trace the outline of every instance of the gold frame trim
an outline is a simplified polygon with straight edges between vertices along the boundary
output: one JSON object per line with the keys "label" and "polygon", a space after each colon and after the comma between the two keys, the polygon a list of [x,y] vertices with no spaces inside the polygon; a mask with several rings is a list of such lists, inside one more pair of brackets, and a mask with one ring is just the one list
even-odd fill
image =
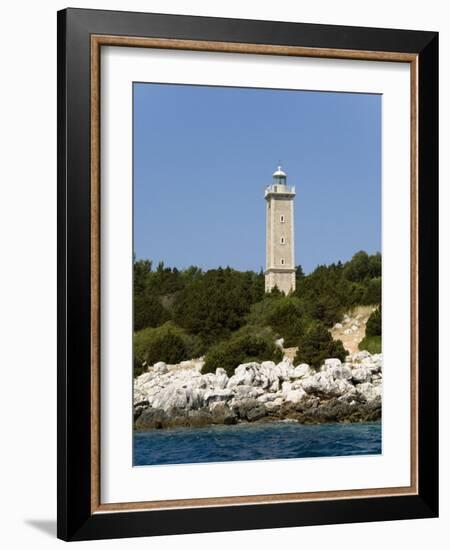
{"label": "gold frame trim", "polygon": [[[90,145],[91,159],[90,163],[91,193],[91,327],[91,513],[116,512],[138,510],[158,510],[165,509],[257,504],[339,499],[414,495],[418,495],[418,69],[418,55],[409,53],[334,49],[222,42],[101,35],[91,35],[91,65],[90,112],[91,116]],[[411,252],[411,459],[411,486],[403,487],[259,495],[136,502],[128,502],[108,504],[101,503],[100,494],[100,266],[100,86],[100,51],[102,46],[138,47],[183,50],[289,56],[401,62],[410,64],[411,100],[410,111],[411,145],[411,192],[410,196]]]}

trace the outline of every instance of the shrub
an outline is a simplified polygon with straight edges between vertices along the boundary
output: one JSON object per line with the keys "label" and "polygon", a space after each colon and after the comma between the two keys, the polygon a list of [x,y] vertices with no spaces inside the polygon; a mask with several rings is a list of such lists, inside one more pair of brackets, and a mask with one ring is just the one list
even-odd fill
{"label": "shrub", "polygon": [[306,363],[317,369],[322,365],[325,359],[330,358],[337,358],[343,361],[347,354],[340,340],[333,340],[331,334],[322,323],[317,323],[312,326],[300,340],[298,350],[294,360],[295,363]]}
{"label": "shrub", "polygon": [[134,363],[135,375],[139,370],[144,361],[150,365],[162,360],[167,363],[177,363],[183,360],[190,359],[196,355],[197,342],[178,327],[171,322],[168,322],[160,327],[154,328],[146,328],[134,334]]}
{"label": "shrub", "polygon": [[366,326],[366,336],[381,336],[382,332],[382,321],[381,308],[377,308],[371,315],[368,320]]}
{"label": "shrub", "polygon": [[205,363],[202,372],[214,372],[218,368],[224,368],[229,376],[233,376],[235,368],[241,364],[254,361],[260,362],[266,360],[270,360],[278,362],[282,359],[282,351],[275,345],[274,341],[273,334],[265,329],[258,333],[252,331],[246,327],[242,330],[237,332],[229,339],[219,343],[212,347],[207,353],[205,359]]}
{"label": "shrub", "polygon": [[359,350],[363,350],[367,351],[372,354],[376,354],[381,353],[382,349],[382,340],[381,336],[367,336],[359,343]]}

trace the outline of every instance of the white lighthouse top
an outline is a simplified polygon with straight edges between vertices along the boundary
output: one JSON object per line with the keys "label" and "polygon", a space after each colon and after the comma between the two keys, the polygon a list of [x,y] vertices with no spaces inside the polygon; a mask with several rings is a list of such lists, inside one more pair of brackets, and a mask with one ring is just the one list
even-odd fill
{"label": "white lighthouse top", "polygon": [[265,195],[266,199],[267,199],[275,195],[284,197],[289,198],[293,198],[295,195],[295,187],[289,187],[286,182],[287,178],[287,174],[283,170],[281,166],[278,166],[277,170],[273,174],[273,183],[265,188]]}
{"label": "white lighthouse top", "polygon": [[273,177],[285,177],[287,176],[285,172],[283,171],[281,166],[278,166],[277,170],[273,173]]}

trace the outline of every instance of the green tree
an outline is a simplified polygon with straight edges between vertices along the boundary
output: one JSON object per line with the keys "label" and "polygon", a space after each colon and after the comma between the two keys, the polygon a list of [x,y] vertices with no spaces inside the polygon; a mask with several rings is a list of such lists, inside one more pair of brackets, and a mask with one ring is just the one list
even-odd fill
{"label": "green tree", "polygon": [[178,327],[176,327],[172,322],[168,322],[161,326],[154,328],[146,328],[134,334],[133,344],[134,350],[134,355],[135,375],[139,373],[144,362],[151,365],[159,361],[175,364],[181,361],[193,358],[196,354],[196,344],[195,340]]}
{"label": "green tree", "polygon": [[135,293],[134,304],[134,331],[138,331],[147,327],[156,327],[162,325],[171,318],[168,312],[161,303],[158,296],[143,292],[144,293]]}
{"label": "green tree", "polygon": [[366,336],[381,336],[382,332],[382,318],[381,307],[379,307],[371,314],[367,322],[366,327]]}
{"label": "green tree", "polygon": [[364,293],[361,298],[360,303],[367,305],[381,304],[382,288],[382,284],[381,277],[377,277],[369,280],[367,282]]}
{"label": "green tree", "polygon": [[345,266],[346,277],[351,281],[355,282],[364,280],[366,277],[370,276],[371,263],[368,254],[364,251],[358,251],[352,258]]}
{"label": "green tree", "polygon": [[340,340],[333,340],[330,333],[322,323],[315,323],[305,334],[300,340],[298,350],[294,360],[295,363],[306,363],[317,369],[322,365],[325,359],[330,358],[337,358],[343,361],[347,354]]}
{"label": "green tree", "polygon": [[237,330],[244,324],[246,316],[249,312],[251,304],[261,299],[263,294],[258,275],[248,272],[239,272],[229,268],[206,271],[201,277],[194,279],[177,295],[174,306],[174,319],[176,323],[192,334],[198,334],[206,347],[230,336],[232,332]]}
{"label": "green tree", "polygon": [[218,343],[209,349],[205,357],[205,364],[201,372],[215,372],[218,367],[225,369],[228,375],[232,376],[236,368],[241,364],[255,361],[260,362],[266,360],[271,360],[275,362],[281,361],[282,357],[282,351],[274,344],[273,334],[261,333],[252,333],[248,331],[235,333],[230,339]]}
{"label": "green tree", "polygon": [[138,260],[134,259],[133,266],[133,279],[134,291],[135,295],[140,293],[144,291],[148,282],[148,279],[152,269],[152,262],[148,260]]}
{"label": "green tree", "polygon": [[303,335],[306,323],[305,316],[305,312],[301,302],[298,298],[290,297],[283,297],[277,300],[272,300],[271,308],[267,313],[264,319],[264,324],[271,326],[278,336],[284,338],[284,347],[291,347],[297,345],[299,338]]}

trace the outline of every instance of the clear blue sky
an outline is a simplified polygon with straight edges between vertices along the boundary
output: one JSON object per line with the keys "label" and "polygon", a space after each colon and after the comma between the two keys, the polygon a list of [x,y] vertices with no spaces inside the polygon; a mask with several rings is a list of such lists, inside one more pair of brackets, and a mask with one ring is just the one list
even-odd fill
{"label": "clear blue sky", "polygon": [[363,249],[370,253],[381,251],[381,96],[377,95],[134,83],[134,248],[137,258],[147,258],[156,263],[162,259],[167,266],[181,268],[197,265],[205,269],[228,265],[240,270],[258,270],[265,267],[265,209],[264,190],[280,160],[288,176],[288,184],[296,186],[295,211],[295,260],[307,273],[320,264],[347,260],[357,251]]}

